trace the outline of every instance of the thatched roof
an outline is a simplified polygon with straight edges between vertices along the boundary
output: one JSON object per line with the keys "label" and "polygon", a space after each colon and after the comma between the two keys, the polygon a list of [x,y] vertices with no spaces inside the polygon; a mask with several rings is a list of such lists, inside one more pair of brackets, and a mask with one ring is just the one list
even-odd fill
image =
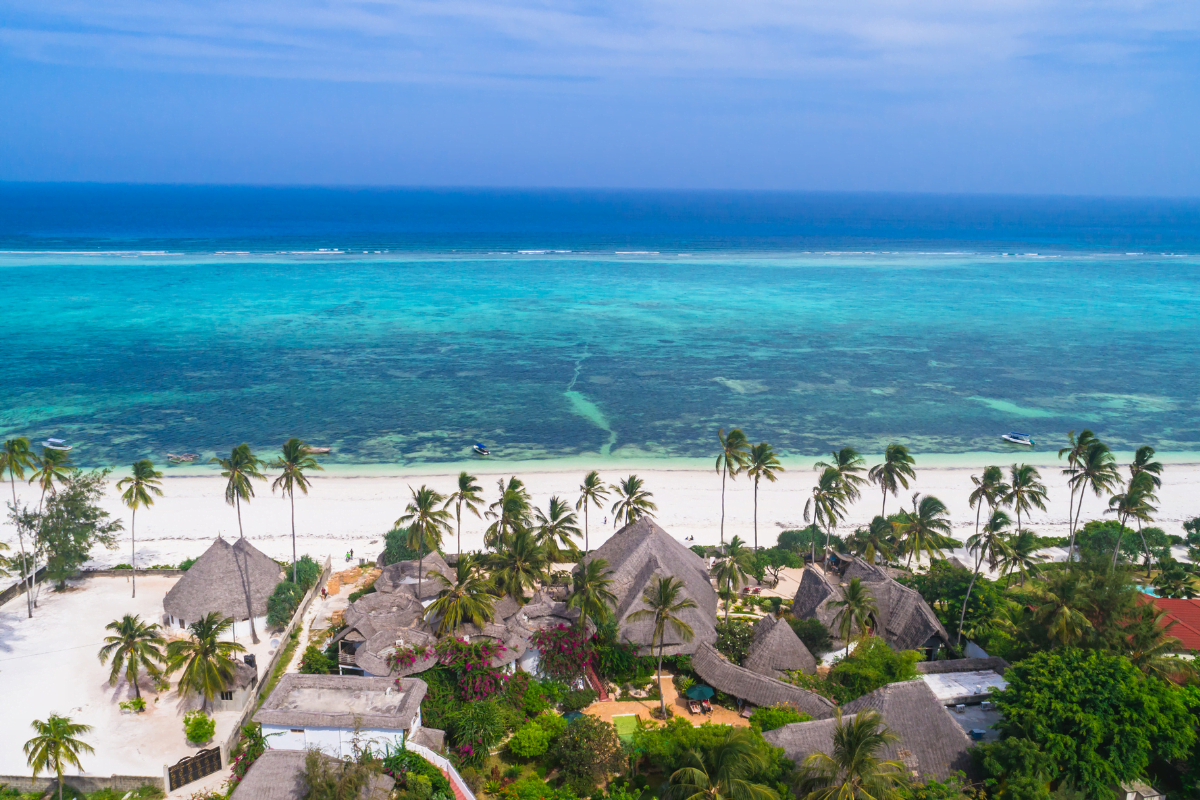
{"label": "thatched roof", "polygon": [[[304,800],[308,797],[309,789],[304,779],[305,771],[306,751],[271,749],[259,756],[232,792],[229,800]],[[373,777],[360,796],[364,800],[387,800],[395,784],[393,779],[386,775],[378,775]],[[331,762],[336,760],[325,754],[321,756]]]}
{"label": "thatched roof", "polygon": [[971,658],[940,660],[919,662],[914,667],[919,674],[939,674],[963,672],[973,672],[992,671],[1003,676],[1010,665],[1005,659],[998,657],[988,657],[986,658]]}
{"label": "thatched roof", "polygon": [[[438,663],[438,658],[432,649],[437,643],[436,637],[432,634],[420,629],[407,628],[393,631],[380,631],[368,639],[354,651],[354,661],[357,666],[374,676],[404,677],[426,671]],[[426,646],[430,648],[424,657],[418,657],[410,666],[394,669],[388,665],[388,657],[402,647],[419,647]]]}
{"label": "thatched roof", "polygon": [[796,670],[812,674],[816,673],[816,660],[788,623],[770,614],[755,623],[754,636],[743,665],[747,669],[770,678],[782,678],[787,671]]}
{"label": "thatched roof", "polygon": [[219,537],[180,578],[163,599],[163,607],[168,615],[191,623],[212,612],[238,620],[266,616],[267,600],[283,578],[280,565],[252,546],[246,538],[240,538],[232,545]]}
{"label": "thatched roof", "polygon": [[654,623],[650,620],[629,621],[630,615],[646,607],[641,593],[655,578],[667,576],[679,579],[684,584],[683,595],[697,603],[697,608],[685,610],[678,616],[692,628],[695,637],[689,642],[685,642],[668,629],[663,653],[670,655],[692,653],[703,643],[715,641],[717,596],[709,577],[704,560],[674,538],[651,519],[642,518],[624,527],[600,547],[585,557],[579,568],[592,559],[602,558],[607,561],[613,582],[611,589],[617,598],[615,614],[623,639],[640,648],[650,649]]}
{"label": "thatched roof", "polygon": [[[883,757],[902,762],[915,777],[945,779],[957,771],[967,772],[972,768],[969,755],[970,739],[922,680],[914,680],[885,686],[846,705],[842,710],[845,722],[864,709],[874,709],[880,713],[885,723],[900,739],[884,748]],[[790,724],[763,734],[765,739],[773,745],[784,749],[788,758],[798,765],[811,753],[818,751],[832,754],[832,737],[837,720],[825,719],[816,721]]]}
{"label": "thatched roof", "polygon": [[[422,600],[427,600],[435,596],[444,585],[432,574],[436,572],[453,582],[455,574],[438,552],[432,552],[423,558],[423,567],[419,561],[403,561],[381,567],[381,574],[376,578],[375,585],[376,592],[389,593],[405,592],[416,596],[419,587]],[[418,582],[418,572],[422,577]]]}
{"label": "thatched roof", "polygon": [[336,635],[334,640],[365,641],[381,632],[393,633],[406,629],[423,627],[425,608],[411,592],[374,592],[361,597],[347,608],[344,615],[346,627]]}
{"label": "thatched roof", "polygon": [[759,706],[771,706],[783,703],[789,704],[817,719],[828,717],[834,712],[834,702],[814,693],[738,666],[729,661],[710,644],[706,643],[700,646],[692,656],[692,668],[703,680],[714,688]]}
{"label": "thatched roof", "polygon": [[410,737],[409,741],[415,744],[424,746],[437,753],[443,752],[445,745],[445,740],[446,736],[443,730],[430,728],[423,725],[417,732]]}
{"label": "thatched roof", "polygon": [[253,721],[261,724],[302,727],[367,728],[389,730],[409,730],[427,690],[425,682],[415,678],[403,678],[398,682],[392,678],[293,674],[284,674],[263,705],[253,716]]}

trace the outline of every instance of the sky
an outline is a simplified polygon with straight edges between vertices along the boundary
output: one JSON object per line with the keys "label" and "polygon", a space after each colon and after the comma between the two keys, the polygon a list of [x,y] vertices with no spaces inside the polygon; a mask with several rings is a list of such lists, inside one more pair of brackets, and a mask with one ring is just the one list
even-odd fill
{"label": "sky", "polygon": [[1183,0],[452,0],[0,0],[0,180],[361,185],[689,188],[1200,196],[1200,3]]}

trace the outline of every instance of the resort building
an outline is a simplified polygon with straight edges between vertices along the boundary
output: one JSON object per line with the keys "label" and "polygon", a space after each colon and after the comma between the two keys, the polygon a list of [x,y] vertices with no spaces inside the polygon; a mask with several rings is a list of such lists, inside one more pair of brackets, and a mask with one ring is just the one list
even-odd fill
{"label": "resort building", "polygon": [[816,719],[832,717],[836,707],[834,703],[825,697],[798,687],[733,664],[711,644],[705,643],[700,646],[692,656],[692,668],[710,687],[739,699],[752,706],[772,706],[780,704],[788,704]]}
{"label": "resort building", "polygon": [[235,620],[231,634],[234,639],[247,638],[251,633],[251,618],[256,632],[265,631],[267,624],[267,601],[284,577],[280,565],[251,545],[247,539],[241,538],[231,545],[219,536],[173,586],[163,600],[164,625],[169,632],[185,633],[188,625],[213,612]]}
{"label": "resort building", "polygon": [[[279,749],[266,751],[258,757],[231,794],[229,800],[306,800],[310,790],[305,780],[307,753],[303,750],[285,750]],[[389,800],[396,782],[389,776],[380,774],[371,776],[369,783],[360,796],[361,800]],[[320,756],[333,763],[333,757],[326,755]]]}
{"label": "resort building", "polygon": [[816,674],[816,660],[786,621],[769,614],[757,622],[754,627],[754,636],[743,664],[746,669],[769,678],[784,679],[788,671],[799,671],[811,674]]}
{"label": "resort building", "polygon": [[1163,621],[1169,635],[1178,639],[1180,643],[1176,648],[1177,654],[1190,654],[1200,650],[1200,599],[1166,598],[1153,597],[1139,593],[1138,600],[1140,604],[1151,603],[1166,614]]}
{"label": "resort building", "polygon": [[998,657],[972,658],[919,662],[914,667],[942,704],[952,706],[981,704],[991,700],[993,690],[1000,691],[1008,686],[1003,677],[1009,666],[1008,661]]}

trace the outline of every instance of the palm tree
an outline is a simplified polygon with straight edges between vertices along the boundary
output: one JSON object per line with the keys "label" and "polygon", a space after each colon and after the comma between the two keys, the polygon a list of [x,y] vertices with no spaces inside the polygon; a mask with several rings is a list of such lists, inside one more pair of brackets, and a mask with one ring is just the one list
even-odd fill
{"label": "palm tree", "polygon": [[123,504],[131,510],[131,569],[132,597],[136,598],[136,512],[138,508],[153,506],[154,496],[164,496],[160,486],[161,472],[155,470],[151,459],[141,459],[132,465],[131,475],[117,482],[116,487],[119,491],[124,490],[121,497]]}
{"label": "palm tree", "polygon": [[841,600],[831,601],[828,606],[839,609],[833,621],[838,625],[839,634],[846,643],[846,656],[849,652],[850,636],[856,626],[865,638],[870,625],[871,615],[879,615],[879,610],[872,593],[862,582],[860,578],[854,577],[846,587]]}
{"label": "palm tree", "polygon": [[696,604],[692,599],[682,595],[684,585],[682,581],[670,576],[659,576],[644,588],[642,600],[646,607],[628,615],[627,620],[632,623],[650,619],[654,625],[651,643],[652,650],[657,642],[658,650],[658,684],[660,688],[660,702],[662,718],[666,718],[665,698],[662,689],[662,663],[666,632],[669,628],[682,642],[690,642],[694,637],[694,629],[678,616],[684,610],[696,608]]}
{"label": "palm tree", "polygon": [[1107,512],[1115,514],[1120,520],[1117,542],[1114,548],[1112,566],[1115,567],[1118,557],[1122,535],[1131,516],[1140,522],[1150,520],[1150,513],[1158,509],[1150,504],[1158,500],[1154,492],[1154,475],[1148,472],[1140,472],[1131,477],[1125,491],[1110,498],[1110,507]]}
{"label": "palm tree", "polygon": [[748,778],[766,769],[768,761],[760,742],[749,728],[731,728],[714,747],[702,751],[690,750],[687,756],[687,765],[672,773],[666,796],[672,800],[778,800],[779,794],[767,786],[751,782]]}
{"label": "palm tree", "polygon": [[572,538],[580,533],[576,520],[576,515],[571,511],[569,503],[556,496],[552,496],[549,501],[545,514],[539,509],[535,509],[535,517],[538,527],[538,543],[545,549],[550,562],[557,563],[562,562],[562,555],[564,551],[570,554],[578,554],[578,549]]}
{"label": "palm tree", "polygon": [[[14,513],[17,509],[17,498],[15,492],[15,478],[24,478],[25,467],[32,467],[33,454],[30,448],[29,440],[25,437],[15,437],[4,442],[3,450],[0,454],[0,479],[6,470],[9,474]],[[28,559],[24,545],[23,528],[18,521],[17,530],[20,545],[22,582],[29,581],[26,593],[28,617],[32,618],[32,577],[30,573]]]}
{"label": "palm tree", "polygon": [[754,480],[754,550],[758,551],[757,526],[757,498],[760,480],[764,479],[770,482],[776,482],[778,473],[784,471],[784,467],[780,463],[771,445],[765,441],[750,447],[750,453],[745,471]]}
{"label": "palm tree", "polygon": [[[825,557],[824,571],[828,572],[829,546],[832,530],[845,512],[845,501],[844,486],[839,471],[833,467],[826,467],[822,473],[817,484],[812,491],[812,495],[806,502],[803,514],[804,521],[824,525],[826,530]],[[815,536],[812,543],[812,561],[815,567]]]}
{"label": "palm tree", "polygon": [[476,482],[476,478],[465,471],[461,471],[458,477],[457,490],[447,497],[446,508],[451,504],[455,504],[455,513],[457,536],[457,551],[460,558],[462,554],[461,547],[461,524],[462,510],[465,504],[468,511],[474,514],[477,518],[481,517],[479,505],[483,502],[482,489]]}
{"label": "palm tree", "polygon": [[[735,535],[725,547],[724,557],[717,563],[714,575],[718,588],[735,594],[747,577],[747,573],[753,569],[753,552],[748,549],[743,541]],[[725,621],[727,622],[731,603],[726,603],[725,612]]]}
{"label": "palm tree", "polygon": [[[30,484],[37,483],[41,490],[38,507],[38,515],[42,512],[45,496],[56,492],[55,483],[67,484],[75,470],[69,452],[43,446],[41,456],[31,455],[31,459],[35,468],[29,479]],[[33,553],[33,574],[32,585],[36,588],[36,575],[38,570],[36,546]],[[33,602],[37,606],[37,594],[35,591]],[[0,469],[1,476],[4,469]]]}
{"label": "palm tree", "polygon": [[1002,499],[1002,503],[1013,507],[1016,512],[1018,534],[1022,529],[1021,518],[1022,512],[1027,514],[1034,508],[1044,511],[1046,510],[1047,491],[1045,486],[1040,480],[1040,474],[1036,468],[1027,464],[1012,464],[1010,471],[1010,478],[1007,491]]}
{"label": "palm tree", "polygon": [[1071,536],[1068,552],[1073,558],[1075,537],[1078,531],[1083,502],[1085,498],[1087,489],[1091,488],[1096,497],[1102,497],[1105,492],[1110,492],[1120,481],[1115,458],[1108,446],[1098,439],[1092,439],[1077,461],[1074,473],[1071,478],[1072,494],[1078,489],[1079,498],[1071,520]]}
{"label": "palm tree", "polygon": [[33,770],[34,779],[43,771],[53,771],[57,779],[59,800],[63,799],[63,774],[66,766],[73,766],[82,772],[81,755],[94,753],[94,749],[79,737],[92,731],[92,726],[73,722],[70,718],[51,714],[46,721],[34,720],[32,726],[37,735],[23,744],[28,766]]}
{"label": "palm tree", "polygon": [[585,477],[579,488],[580,496],[576,504],[576,510],[582,509],[585,516],[585,553],[590,551],[589,539],[588,514],[590,504],[601,506],[609,491],[608,487],[604,484],[597,470],[591,470]]}
{"label": "palm tree", "polygon": [[1097,441],[1094,432],[1088,429],[1082,430],[1077,438],[1073,429],[1067,433],[1068,446],[1058,451],[1058,458],[1067,457],[1067,467],[1062,470],[1062,474],[1068,476],[1068,482],[1071,492],[1069,507],[1069,522],[1070,532],[1073,537],[1074,531],[1073,526],[1074,520],[1075,496],[1078,489],[1075,477],[1078,473],[1080,463],[1090,446]]}
{"label": "palm tree", "polygon": [[972,476],[971,480],[975,487],[969,496],[969,505],[977,511],[975,531],[976,537],[979,531],[981,511],[984,504],[988,506],[990,510],[994,510],[1008,489],[1007,485],[1003,481],[1003,470],[998,466],[989,466],[984,469],[982,476]]}
{"label": "palm tree", "polygon": [[721,447],[721,451],[716,460],[716,470],[722,477],[721,496],[720,544],[724,544],[725,492],[726,476],[735,478],[747,465],[749,456],[748,445],[748,440],[741,428],[732,428],[727,436],[722,429],[718,429],[718,436]]}
{"label": "palm tree", "polygon": [[814,469],[823,471],[830,468],[837,470],[842,497],[848,502],[856,502],[860,496],[860,487],[868,483],[867,479],[858,474],[864,470],[865,461],[855,448],[847,446],[835,451],[831,451],[832,462],[815,462]]}
{"label": "palm tree", "polygon": [[227,478],[225,497],[227,504],[236,507],[239,527],[239,536],[244,538],[240,510],[240,502],[245,499],[248,503],[255,495],[252,480],[267,480],[261,472],[263,461],[253,454],[248,444],[243,443],[232,449],[230,456],[226,459],[212,458],[209,463],[219,464],[222,468],[221,476]]}
{"label": "palm tree", "polygon": [[[1012,523],[1007,514],[1000,509],[993,509],[988,521],[981,532],[977,531],[966,543],[968,550],[976,552],[976,564],[962,606],[956,642],[956,647],[961,645],[962,632],[967,606],[975,583],[980,573],[983,560],[988,558],[990,569],[995,570],[1000,560],[1009,553],[1009,547],[1003,531]],[[999,467],[989,467],[994,470],[999,473]]]}
{"label": "palm tree", "polygon": [[1126,625],[1122,631],[1129,661],[1148,675],[1167,681],[1181,675],[1191,677],[1196,674],[1195,665],[1190,661],[1176,656],[1180,649],[1181,641],[1168,633],[1179,621],[1169,618],[1167,613],[1152,603],[1147,603],[1140,606],[1132,623]]}
{"label": "palm tree", "polygon": [[614,526],[619,527],[630,524],[643,517],[653,518],[658,506],[652,501],[653,494],[644,489],[644,482],[637,475],[632,475],[611,487],[618,498],[611,509],[614,514]]}
{"label": "palm tree", "polygon": [[1135,477],[1140,474],[1145,473],[1151,475],[1151,480],[1155,488],[1161,488],[1162,482],[1160,476],[1163,470],[1163,466],[1161,462],[1154,461],[1155,449],[1148,445],[1143,445],[1136,451],[1134,460],[1129,466],[1131,477]]}
{"label": "palm tree", "polygon": [[294,492],[298,487],[306,496],[310,485],[310,479],[305,473],[309,470],[323,470],[304,442],[296,437],[291,437],[283,444],[280,455],[270,466],[282,470],[272,484],[272,491],[281,490],[290,500],[293,559],[293,583],[298,583],[298,572],[296,546]]}
{"label": "palm tree", "polygon": [[901,788],[906,781],[903,765],[898,761],[882,759],[882,751],[900,738],[885,725],[879,712],[873,709],[862,709],[849,720],[843,719],[840,709],[836,712],[832,754],[816,751],[804,758],[798,782],[798,796],[806,800],[900,800]]}
{"label": "palm tree", "polygon": [[1020,585],[1024,586],[1028,577],[1039,575],[1038,564],[1045,556],[1038,555],[1037,551],[1041,546],[1036,535],[1031,531],[1025,530],[1018,532],[1007,540],[1007,551],[1001,555],[1001,570],[1010,577],[1015,570],[1020,576]]}
{"label": "palm tree", "polygon": [[521,529],[515,531],[500,542],[496,553],[491,556],[492,578],[496,588],[506,593],[519,603],[523,603],[525,599],[525,589],[533,589],[541,581],[545,579],[548,562],[547,554],[530,531]]}
{"label": "palm tree", "polygon": [[458,627],[465,621],[470,621],[480,628],[493,619],[495,598],[490,592],[492,587],[489,581],[481,574],[475,556],[460,556],[456,564],[454,581],[436,571],[431,573],[443,586],[435,599],[426,610],[424,618],[438,617],[437,635],[441,637],[447,633],[456,634]]}
{"label": "palm tree", "polygon": [[1049,575],[1045,584],[1032,590],[1032,596],[1034,601],[1033,616],[1034,623],[1044,628],[1049,641],[1065,647],[1072,646],[1081,641],[1093,625],[1081,609],[1086,603],[1080,578],[1075,571],[1058,571]]}
{"label": "palm tree", "polygon": [[904,445],[892,443],[885,449],[884,462],[871,468],[868,473],[868,480],[880,486],[883,498],[880,515],[886,517],[886,499],[888,492],[897,497],[900,486],[908,490],[908,480],[915,477],[914,465],[915,460]]}
{"label": "palm tree", "polygon": [[449,531],[449,513],[445,507],[437,508],[438,504],[443,504],[446,498],[436,491],[424,485],[415,491],[410,485],[412,499],[405,509],[407,513],[396,520],[395,527],[408,526],[408,547],[417,549],[419,554],[418,583],[417,597],[421,597],[421,585],[423,578],[423,557],[426,551],[427,540],[431,550],[440,548],[443,532]]}
{"label": "palm tree", "polygon": [[486,530],[484,542],[487,547],[495,548],[511,531],[527,528],[532,508],[530,496],[523,483],[513,475],[506,485],[503,479],[498,480],[500,498],[488,507],[487,517],[497,520]]}
{"label": "palm tree", "polygon": [[876,563],[876,555],[882,555],[886,561],[892,557],[892,547],[895,541],[895,528],[892,522],[877,514],[866,529],[858,529],[849,539],[856,549],[855,554],[872,564]]}
{"label": "palm tree", "polygon": [[906,568],[911,565],[912,554],[922,552],[927,553],[931,559],[942,556],[942,547],[958,544],[948,536],[951,530],[948,508],[936,497],[914,493],[913,498],[913,512],[905,514],[904,519],[898,526],[904,540],[904,546],[908,553]]}
{"label": "palm tree", "polygon": [[102,665],[112,658],[112,666],[109,679],[109,686],[115,686],[123,668],[127,682],[134,688],[136,698],[141,696],[138,681],[139,673],[142,668],[152,676],[157,676],[165,659],[163,648],[166,644],[158,624],[143,622],[139,615],[125,614],[121,620],[111,622],[105,627],[114,633],[104,639],[105,643],[97,655]]}
{"label": "palm tree", "polygon": [[189,638],[171,641],[167,645],[167,659],[166,674],[172,674],[183,668],[178,687],[179,694],[185,696],[194,692],[201,695],[203,709],[208,710],[215,695],[226,690],[235,677],[236,663],[234,656],[247,650],[244,646],[232,641],[222,641],[220,637],[230,631],[234,623],[232,618],[222,617],[218,612],[212,612],[188,626]]}
{"label": "palm tree", "polygon": [[586,630],[587,619],[591,619],[598,624],[606,622],[612,615],[611,609],[616,607],[617,599],[611,588],[613,581],[607,560],[603,558],[594,558],[589,560],[574,572],[572,589],[566,601],[567,608],[578,608],[580,612],[578,623],[580,630]]}

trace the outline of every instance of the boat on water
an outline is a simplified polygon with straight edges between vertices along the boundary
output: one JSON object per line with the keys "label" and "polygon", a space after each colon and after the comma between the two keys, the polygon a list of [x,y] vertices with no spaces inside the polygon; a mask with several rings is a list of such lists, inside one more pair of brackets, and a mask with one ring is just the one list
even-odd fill
{"label": "boat on water", "polygon": [[1014,432],[1009,432],[1002,435],[1002,439],[1010,443],[1026,446],[1035,446],[1030,434]]}
{"label": "boat on water", "polygon": [[490,452],[482,443],[476,442],[473,446],[473,451],[477,454],[483,456],[489,456]]}
{"label": "boat on water", "polygon": [[167,457],[170,462],[175,464],[190,463],[199,458],[199,455],[194,453],[185,453],[181,454],[167,453]]}
{"label": "boat on water", "polygon": [[331,447],[313,446],[307,446],[304,448],[306,453],[313,454],[327,454],[331,452]]}
{"label": "boat on water", "polygon": [[72,450],[72,446],[66,443],[64,440],[55,438],[49,438],[43,442],[43,446],[47,449],[67,452]]}

